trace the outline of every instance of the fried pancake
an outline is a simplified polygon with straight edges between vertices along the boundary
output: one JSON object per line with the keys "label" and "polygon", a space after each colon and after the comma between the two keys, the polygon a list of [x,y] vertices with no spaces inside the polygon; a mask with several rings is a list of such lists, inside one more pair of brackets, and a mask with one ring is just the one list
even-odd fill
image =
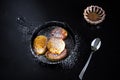
{"label": "fried pancake", "polygon": [[66,38],[68,34],[66,30],[60,27],[57,27],[51,31],[51,35],[54,37],[59,37],[57,38],[65,39]]}
{"label": "fried pancake", "polygon": [[48,50],[52,53],[55,54],[59,54],[63,51],[65,47],[65,43],[62,39],[55,37],[51,37],[48,42],[47,45]]}
{"label": "fried pancake", "polygon": [[53,61],[57,61],[62,59],[66,57],[67,55],[67,49],[65,49],[59,54],[54,54],[49,51],[46,52],[45,55],[49,60]]}
{"label": "fried pancake", "polygon": [[34,40],[33,45],[34,51],[35,51],[37,55],[44,54],[46,50],[47,41],[47,37],[42,35],[37,36]]}

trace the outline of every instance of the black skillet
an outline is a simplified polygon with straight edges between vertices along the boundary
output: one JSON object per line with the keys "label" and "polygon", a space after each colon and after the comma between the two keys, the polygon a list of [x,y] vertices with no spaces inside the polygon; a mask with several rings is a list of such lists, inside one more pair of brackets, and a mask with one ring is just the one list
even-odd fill
{"label": "black skillet", "polygon": [[[31,33],[32,31],[30,42],[30,47],[29,49],[31,50],[31,54],[33,54],[33,55],[38,62],[46,65],[59,65],[63,68],[68,69],[70,69],[75,66],[77,61],[79,62],[79,59],[82,52],[80,51],[82,50],[84,51],[81,46],[81,43],[83,43],[80,36],[75,32],[74,32],[68,24],[64,22],[58,21],[50,21],[46,22],[35,29],[32,30]],[[68,53],[67,57],[61,60],[57,61],[51,61],[46,58],[45,55],[39,55],[39,56],[35,54],[34,50],[33,49],[33,40],[39,35],[44,35],[48,37],[50,37],[50,31],[54,29],[55,28],[57,27],[61,27],[67,30],[68,34],[67,38],[65,40],[66,48],[68,52]],[[22,18],[18,18],[19,25],[20,24],[22,24],[24,26],[30,26],[32,25],[26,24],[28,22],[24,22],[26,21]],[[84,46],[83,47],[84,49]]]}
{"label": "black skillet", "polygon": [[[47,22],[36,29],[33,33],[31,39],[31,43],[30,45],[32,53],[40,62],[47,64],[61,64],[63,66],[70,67],[70,66],[72,67],[75,63],[77,59],[78,56],[79,58],[80,52],[79,54],[80,39],[77,35],[78,34],[75,34],[67,23],[58,21],[50,21],[48,22]],[[65,40],[66,48],[68,52],[68,54],[66,58],[58,61],[51,61],[46,58],[45,55],[39,55],[39,56],[35,54],[34,50],[33,49],[33,41],[36,37],[36,36],[40,35],[44,35],[48,37],[49,39],[51,30],[52,30],[57,27],[61,27],[65,29],[66,31],[67,29],[68,34],[67,38]]]}

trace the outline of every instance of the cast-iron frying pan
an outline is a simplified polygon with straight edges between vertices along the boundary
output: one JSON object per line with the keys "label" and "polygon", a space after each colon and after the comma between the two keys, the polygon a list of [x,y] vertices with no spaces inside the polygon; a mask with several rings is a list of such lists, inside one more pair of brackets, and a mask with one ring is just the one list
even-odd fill
{"label": "cast-iron frying pan", "polygon": [[[59,64],[63,67],[65,67],[69,68],[73,67],[78,59],[78,58],[80,55],[80,48],[79,50],[80,46],[80,41],[81,43],[80,38],[74,31],[73,33],[73,31],[67,23],[58,21],[50,21],[48,22],[47,22],[40,26],[36,29],[35,30],[32,35],[31,40],[30,48],[32,53],[35,58],[37,58],[38,61],[43,63],[46,64],[51,65],[55,64]],[[66,58],[58,61],[51,61],[46,58],[45,55],[39,55],[39,56],[35,54],[35,53],[33,49],[33,40],[39,35],[44,35],[48,37],[50,37],[50,31],[54,29],[55,28],[57,27],[61,27],[67,30],[68,34],[67,38],[65,40],[66,48],[68,52],[68,54]]]}

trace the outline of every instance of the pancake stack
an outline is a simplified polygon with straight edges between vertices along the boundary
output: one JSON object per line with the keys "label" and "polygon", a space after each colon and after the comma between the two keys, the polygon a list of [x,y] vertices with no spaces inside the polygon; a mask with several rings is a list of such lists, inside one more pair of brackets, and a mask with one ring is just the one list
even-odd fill
{"label": "pancake stack", "polygon": [[62,59],[66,57],[68,53],[67,54],[67,50],[65,46],[65,41],[63,41],[67,38],[68,34],[67,32],[64,28],[58,27],[54,28],[50,33],[51,37],[50,35],[49,39],[45,36],[44,35],[40,35],[35,38],[33,43],[33,47],[35,52],[35,54],[39,56],[44,54],[47,59],[51,61],[57,61]]}

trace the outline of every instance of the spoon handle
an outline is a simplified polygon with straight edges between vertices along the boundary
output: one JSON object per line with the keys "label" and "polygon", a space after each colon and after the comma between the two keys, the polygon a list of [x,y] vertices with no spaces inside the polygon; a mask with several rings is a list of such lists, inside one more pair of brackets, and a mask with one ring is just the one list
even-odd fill
{"label": "spoon handle", "polygon": [[80,74],[79,73],[79,78],[82,80],[83,77],[86,70],[91,59],[93,54],[93,50],[89,56],[88,60],[87,61]]}

